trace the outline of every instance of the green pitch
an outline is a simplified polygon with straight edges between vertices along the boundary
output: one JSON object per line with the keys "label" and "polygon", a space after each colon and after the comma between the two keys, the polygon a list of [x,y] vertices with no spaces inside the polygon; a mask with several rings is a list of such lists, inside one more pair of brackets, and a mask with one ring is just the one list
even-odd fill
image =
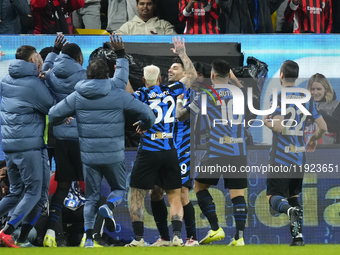
{"label": "green pitch", "polygon": [[208,255],[262,255],[321,255],[339,254],[340,245],[330,245],[325,244],[321,245],[307,245],[303,247],[291,247],[287,245],[247,245],[243,247],[229,247],[225,245],[212,245],[196,247],[154,247],[136,248],[114,247],[99,248],[89,249],[64,247],[66,248],[32,248],[20,249],[0,248],[1,255],[11,254],[12,255],[88,255],[112,255],[114,254],[125,255],[197,255],[201,254]]}

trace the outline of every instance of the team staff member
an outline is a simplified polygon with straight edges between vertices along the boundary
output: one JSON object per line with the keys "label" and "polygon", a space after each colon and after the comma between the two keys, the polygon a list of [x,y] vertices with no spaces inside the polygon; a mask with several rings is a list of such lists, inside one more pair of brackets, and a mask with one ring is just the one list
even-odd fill
{"label": "team staff member", "polygon": [[50,110],[49,119],[52,124],[60,124],[65,117],[76,115],[78,123],[78,128],[82,161],[84,164],[85,194],[86,200],[84,211],[86,239],[84,246],[85,248],[94,247],[93,236],[93,231],[95,223],[95,216],[98,209],[101,192],[101,180],[104,175],[111,188],[111,192],[108,197],[108,204],[111,204],[112,208],[107,205],[104,207],[112,214],[111,210],[120,204],[126,192],[126,175],[124,161],[124,132],[125,114],[130,114],[140,121],[141,128],[148,129],[153,125],[155,118],[150,108],[136,99],[126,92],[119,88],[122,82],[126,84],[128,81],[128,61],[124,56],[124,46],[121,37],[115,36],[111,38],[111,43],[117,54],[117,66],[113,79],[108,79],[109,70],[105,61],[101,59],[94,59],[90,64],[87,70],[87,80],[81,81],[75,87],[76,91],[74,92]]}
{"label": "team staff member", "polygon": [[[25,246],[27,242],[26,240],[29,232],[35,223],[41,210],[48,198],[49,174],[48,157],[44,141],[45,116],[50,108],[54,103],[53,97],[46,85],[38,78],[43,62],[41,57],[33,46],[24,45],[18,48],[15,55],[16,59],[12,61],[9,67],[9,74],[5,76],[0,84],[0,93],[2,97],[1,108],[1,128],[3,149],[5,153],[7,169],[10,185],[10,193],[0,201],[0,216],[4,215],[15,207],[15,209],[9,221],[0,233],[0,239],[3,244],[9,247]],[[12,239],[11,235],[20,223],[23,223],[20,236],[15,245]]]}

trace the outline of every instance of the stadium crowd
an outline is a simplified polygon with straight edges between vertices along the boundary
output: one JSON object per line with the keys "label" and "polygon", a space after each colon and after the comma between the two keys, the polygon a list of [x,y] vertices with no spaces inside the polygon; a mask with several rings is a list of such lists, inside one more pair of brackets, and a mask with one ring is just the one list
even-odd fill
{"label": "stadium crowd", "polygon": [[161,0],[122,0],[118,1],[98,0],[17,0],[0,0],[0,34],[53,34],[60,32],[67,34],[79,33],[78,29],[86,29],[86,34],[100,34],[100,30],[122,34],[233,34],[240,33],[245,34],[268,33],[338,33],[340,29],[340,20],[337,14],[340,9],[339,1],[333,0],[250,0]]}

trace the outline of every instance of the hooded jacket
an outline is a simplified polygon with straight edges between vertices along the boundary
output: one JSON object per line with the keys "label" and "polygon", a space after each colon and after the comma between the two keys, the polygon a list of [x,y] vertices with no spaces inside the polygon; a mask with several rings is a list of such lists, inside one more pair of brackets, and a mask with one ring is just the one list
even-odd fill
{"label": "hooded jacket", "polygon": [[50,110],[49,119],[52,124],[58,124],[65,117],[75,113],[77,117],[81,155],[82,160],[84,164],[111,164],[123,161],[124,159],[125,138],[124,134],[125,114],[129,114],[134,116],[135,120],[141,120],[143,123],[143,129],[147,129],[151,128],[155,120],[155,116],[150,107],[144,104],[122,89],[118,89],[113,81],[108,79],[97,80],[96,79],[80,81],[75,88],[77,90]]}
{"label": "hooded jacket", "polygon": [[0,91],[2,99],[1,106],[1,128],[3,149],[5,153],[32,150],[41,148],[45,146],[43,137],[45,125],[45,116],[48,112],[50,107],[54,104],[54,99],[51,93],[44,83],[37,76],[36,64],[17,59],[12,61],[9,67],[9,74],[5,76],[0,84]]}
{"label": "hooded jacket", "polygon": [[[61,54],[56,57],[54,62],[53,67],[50,71],[46,73],[46,81],[49,86],[53,92],[56,98],[57,102],[61,101],[73,92],[75,91],[75,85],[80,81],[86,79],[86,72],[80,64],[66,54]],[[70,139],[78,139],[78,135],[77,124],[75,117],[68,125],[63,125],[57,126],[53,128],[53,133],[56,138],[61,140]],[[49,56],[55,54],[55,53],[47,55]]]}
{"label": "hooded jacket", "polygon": [[125,35],[137,35],[144,34],[148,35],[152,34],[169,35],[176,34],[175,29],[174,31],[174,26],[167,21],[157,18],[159,17],[154,17],[150,18],[147,22],[145,22],[136,15],[132,20],[127,22],[120,27],[117,31],[115,31],[116,34]]}

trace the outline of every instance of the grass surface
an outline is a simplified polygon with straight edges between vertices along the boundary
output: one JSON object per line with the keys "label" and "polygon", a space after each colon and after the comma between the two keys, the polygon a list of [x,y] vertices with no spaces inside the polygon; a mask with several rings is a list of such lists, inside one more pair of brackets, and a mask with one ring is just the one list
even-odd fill
{"label": "grass surface", "polygon": [[7,254],[16,255],[16,254],[33,255],[47,254],[48,255],[81,255],[85,254],[94,255],[112,255],[116,254],[123,255],[174,255],[178,254],[183,255],[196,255],[200,254],[209,255],[256,255],[266,255],[264,254],[273,255],[319,255],[340,254],[340,245],[322,244],[324,245],[307,245],[303,247],[291,247],[287,245],[247,245],[243,247],[229,247],[225,245],[212,245],[196,247],[154,247],[136,248],[114,247],[87,249],[75,247],[53,248],[32,248],[20,249],[0,248],[1,255]]}

